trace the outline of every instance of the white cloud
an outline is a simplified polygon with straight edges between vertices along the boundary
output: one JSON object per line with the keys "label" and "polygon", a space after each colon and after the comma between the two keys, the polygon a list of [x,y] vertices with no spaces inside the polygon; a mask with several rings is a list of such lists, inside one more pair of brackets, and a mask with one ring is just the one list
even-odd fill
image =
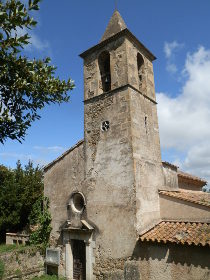
{"label": "white cloud", "polygon": [[172,41],[174,42],[165,42],[164,45],[164,50],[165,56],[167,60],[166,70],[170,73],[173,74],[177,72],[177,67],[174,61],[175,59],[175,53],[184,47],[184,45],[183,43],[179,43],[176,41]]}
{"label": "white cloud", "polygon": [[23,160],[32,160],[33,156],[34,155],[27,154],[11,153],[0,153],[0,156],[4,158],[5,159],[12,158],[16,158],[18,161],[18,159]]}
{"label": "white cloud", "polygon": [[[210,51],[201,46],[196,52],[187,55],[182,75],[185,75],[186,81],[181,90],[181,93],[175,98],[170,97],[165,93],[157,93],[158,108],[158,112],[160,127],[161,144],[163,149],[173,148],[177,151],[181,151],[186,154],[185,159],[176,159],[181,161],[182,168],[199,176],[207,178],[210,182],[210,133]],[[168,55],[171,54],[169,50]]]}
{"label": "white cloud", "polygon": [[166,70],[171,73],[176,73],[178,69],[177,70],[177,66],[173,63],[167,63]]}
{"label": "white cloud", "polygon": [[179,50],[179,49],[183,48],[184,44],[183,43],[179,43],[176,41],[172,41],[174,42],[165,42],[164,45],[164,50],[166,58],[169,58],[167,59],[171,58],[175,51]]}
{"label": "white cloud", "polygon": [[29,160],[33,162],[36,165],[43,166],[49,163],[49,162],[53,160],[46,155],[34,154],[28,154],[8,152],[2,152],[4,153],[0,153],[0,157],[5,161],[9,161],[11,158],[13,162],[14,158],[16,161],[21,160],[21,162],[23,165],[28,163]]}
{"label": "white cloud", "polygon": [[27,33],[29,34],[30,38],[30,44],[27,45],[23,48],[27,51],[33,51],[35,49],[39,51],[49,50],[50,46],[49,47],[49,42],[46,40],[42,40],[35,32],[31,30],[27,30],[26,28],[17,28],[16,32],[13,33],[13,36],[15,36],[15,34],[19,37],[25,35]]}
{"label": "white cloud", "polygon": [[40,51],[41,51],[45,50],[49,48],[49,44],[48,41],[44,40],[42,40],[35,34],[31,32],[30,34],[29,34],[31,38],[30,39],[31,45],[28,45],[28,48],[34,48]]}
{"label": "white cloud", "polygon": [[33,148],[36,150],[38,150],[45,153],[49,153],[53,152],[54,153],[61,152],[65,150],[65,148],[60,146],[53,146],[49,147],[39,146],[34,146]]}

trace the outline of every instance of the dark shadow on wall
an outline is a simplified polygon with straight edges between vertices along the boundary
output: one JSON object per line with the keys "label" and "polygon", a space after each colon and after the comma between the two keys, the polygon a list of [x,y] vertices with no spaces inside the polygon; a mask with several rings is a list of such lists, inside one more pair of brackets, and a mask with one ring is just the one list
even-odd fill
{"label": "dark shadow on wall", "polygon": [[153,260],[157,259],[160,261],[165,259],[166,264],[172,263],[175,264],[179,264],[183,265],[199,267],[204,268],[208,268],[210,271],[210,251],[209,246],[204,246],[184,245],[172,244],[168,243],[168,244],[152,242],[144,242],[138,241],[135,246],[132,258],[136,260],[147,260],[151,259]]}

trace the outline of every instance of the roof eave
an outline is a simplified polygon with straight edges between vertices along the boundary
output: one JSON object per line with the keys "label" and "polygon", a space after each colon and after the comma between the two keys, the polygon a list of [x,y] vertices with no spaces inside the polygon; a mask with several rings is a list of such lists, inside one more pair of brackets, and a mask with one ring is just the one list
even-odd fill
{"label": "roof eave", "polygon": [[72,151],[76,148],[80,146],[82,143],[83,145],[84,140],[83,139],[79,141],[75,144],[75,145],[71,147],[58,157],[54,160],[43,167],[44,173],[55,164],[62,159]]}
{"label": "roof eave", "polygon": [[134,42],[142,49],[144,49],[145,55],[147,57],[152,61],[156,60],[156,57],[140,42],[127,28],[123,30],[105,40],[94,46],[85,51],[79,55],[80,57],[84,59],[86,57],[91,53],[94,51],[103,47],[108,43],[111,42],[117,38],[119,38],[123,36],[127,36],[130,40]]}

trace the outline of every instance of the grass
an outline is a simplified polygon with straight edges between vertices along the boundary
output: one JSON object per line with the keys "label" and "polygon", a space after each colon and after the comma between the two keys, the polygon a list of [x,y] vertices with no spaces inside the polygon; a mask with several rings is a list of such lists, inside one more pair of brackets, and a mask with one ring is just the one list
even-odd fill
{"label": "grass", "polygon": [[31,279],[34,280],[56,280],[61,279],[59,280],[64,280],[66,279],[61,277],[60,279],[60,277],[58,278],[59,277],[54,275],[52,276],[48,275],[44,275],[40,277],[35,277]]}
{"label": "grass", "polygon": [[1,280],[4,274],[4,264],[0,259],[0,278]]}
{"label": "grass", "polygon": [[36,245],[24,245],[8,244],[9,245],[4,244],[0,244],[0,254],[14,251],[21,253],[24,253],[29,250],[30,250],[32,254],[34,250],[35,253],[37,250],[41,250],[42,248],[40,246]]}
{"label": "grass", "polygon": [[18,246],[14,244],[9,245],[3,244],[1,244],[0,247],[0,254],[3,253],[12,251],[18,248]]}

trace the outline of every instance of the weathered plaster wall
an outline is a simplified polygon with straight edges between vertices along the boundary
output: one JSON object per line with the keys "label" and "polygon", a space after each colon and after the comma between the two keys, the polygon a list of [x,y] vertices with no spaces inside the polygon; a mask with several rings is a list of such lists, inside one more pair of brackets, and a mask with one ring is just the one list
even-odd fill
{"label": "weathered plaster wall", "polygon": [[156,104],[143,96],[138,92],[132,89],[129,89],[130,96],[131,120],[132,148],[133,152],[135,176],[136,192],[137,229],[140,233],[145,230],[160,219],[158,188],[163,187],[163,178],[159,134]]}
{"label": "weathered plaster wall", "polygon": [[[146,243],[141,242],[137,246],[134,255],[136,262],[132,262],[138,267],[139,278],[132,278],[130,279],[155,280],[209,280],[210,278],[210,262],[209,264],[210,254],[209,247],[204,247],[181,245],[174,245]],[[128,280],[127,278],[124,279]]]}
{"label": "weathered plaster wall", "polygon": [[[121,89],[85,102],[85,152],[87,195],[87,214],[88,220],[94,224],[96,228],[96,258],[100,257],[102,263],[104,258],[124,258],[131,255],[136,240],[135,221],[135,192],[133,168],[132,149],[130,127],[130,118],[129,95],[127,89]],[[100,128],[101,122],[106,120],[110,121],[110,129],[104,133]]]}
{"label": "weathered plaster wall", "polygon": [[67,210],[67,206],[69,202],[70,196],[72,192],[77,190],[82,192],[82,183],[84,179],[84,161],[83,144],[78,145],[80,146],[74,148],[71,152],[58,161],[55,164],[48,168],[46,172],[45,171],[44,182],[45,187],[44,190],[45,196],[49,197],[50,201],[50,210],[52,217],[52,237],[54,237],[56,242],[60,235],[61,228],[69,217],[69,214]]}
{"label": "weathered plaster wall", "polygon": [[210,222],[210,209],[209,207],[193,203],[186,201],[182,201],[182,200],[170,197],[160,194],[160,208],[161,218],[167,220],[194,221],[206,222]]}
{"label": "weathered plaster wall", "polygon": [[163,163],[163,167],[164,183],[164,189],[167,190],[174,189],[172,190],[177,189],[179,188],[178,183],[177,168],[175,168],[171,166],[167,165]]}

